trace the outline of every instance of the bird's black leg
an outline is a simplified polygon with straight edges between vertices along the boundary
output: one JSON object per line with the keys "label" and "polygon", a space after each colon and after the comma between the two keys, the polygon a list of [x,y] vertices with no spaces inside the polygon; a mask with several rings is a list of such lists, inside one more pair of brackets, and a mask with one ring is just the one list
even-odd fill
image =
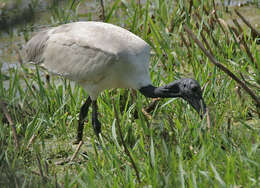
{"label": "bird's black leg", "polygon": [[92,124],[94,131],[98,138],[99,138],[99,133],[101,133],[101,124],[98,119],[98,112],[97,101],[95,100],[96,101],[92,101]]}
{"label": "bird's black leg", "polygon": [[92,101],[90,97],[88,97],[86,101],[82,106],[80,110],[78,125],[77,135],[77,139],[74,143],[74,144],[78,144],[82,139],[83,135],[84,121],[84,120],[87,115],[89,107]]}

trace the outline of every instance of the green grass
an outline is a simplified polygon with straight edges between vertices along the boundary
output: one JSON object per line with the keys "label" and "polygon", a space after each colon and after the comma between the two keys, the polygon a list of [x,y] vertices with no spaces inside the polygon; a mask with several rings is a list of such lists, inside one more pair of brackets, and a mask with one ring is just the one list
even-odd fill
{"label": "green grass", "polygon": [[[217,60],[227,67],[241,79],[241,73],[254,93],[260,97],[260,71],[256,69],[245,51],[240,46],[230,32],[230,44],[216,22],[210,36],[203,31],[201,21],[199,31],[195,25],[194,11],[198,11],[204,23],[209,25],[209,18],[202,9],[202,5],[195,0],[191,15],[189,11],[189,4],[185,1],[171,2],[159,0],[154,2],[139,5],[134,1],[117,1],[105,2],[106,21],[122,26],[146,40],[152,46],[152,54],[150,66],[152,82],[156,85],[161,85],[182,77],[193,77],[198,80],[204,89],[204,98],[210,112],[211,126],[210,131],[205,117],[202,121],[194,110],[185,102],[179,99],[166,99],[160,100],[156,107],[150,114],[152,118],[148,118],[142,113],[141,109],[148,106],[151,101],[138,94],[135,103],[129,90],[120,89],[104,91],[98,100],[99,110],[103,136],[99,145],[95,142],[96,138],[89,121],[85,123],[84,136],[84,144],[73,162],[57,165],[57,162],[64,161],[72,156],[77,147],[72,144],[76,136],[77,121],[80,107],[86,98],[87,94],[82,88],[61,78],[51,77],[49,83],[45,78],[46,73],[39,69],[25,65],[10,69],[0,74],[0,99],[6,101],[6,106],[16,127],[20,145],[19,149],[15,148],[12,130],[4,114],[0,112],[0,187],[55,187],[56,183],[63,187],[203,187],[260,187],[260,181],[260,125],[259,114],[253,100],[238,86],[236,82],[211,63],[198,47],[183,30],[182,25],[186,23],[201,40],[200,33],[204,33]],[[78,0],[72,7],[73,0],[67,0],[64,9],[58,6],[51,9],[52,14],[48,24],[55,25],[86,18],[77,15]],[[117,109],[124,140],[136,164],[142,183],[138,183],[136,175],[129,158],[125,152],[115,122],[115,114],[113,106],[113,101]],[[259,47],[249,37],[247,43],[258,67],[260,67]],[[29,39],[32,35],[29,24],[21,35]],[[189,53],[181,38],[181,33],[190,44]],[[211,1],[204,1],[205,8],[212,11]],[[35,137],[34,141],[28,147],[31,137]],[[135,110],[137,110],[139,118],[134,118]],[[220,6],[217,14],[223,14]],[[218,46],[214,45],[213,38],[218,42]],[[44,177],[39,176],[41,167]],[[91,119],[91,109],[87,119]],[[67,14],[71,6],[72,13]]]}

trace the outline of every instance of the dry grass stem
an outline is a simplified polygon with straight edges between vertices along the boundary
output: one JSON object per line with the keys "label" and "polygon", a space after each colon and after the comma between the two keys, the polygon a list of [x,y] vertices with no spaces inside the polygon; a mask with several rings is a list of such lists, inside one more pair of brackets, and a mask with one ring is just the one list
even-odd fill
{"label": "dry grass stem", "polygon": [[28,143],[26,147],[26,149],[29,149],[30,145],[32,144],[35,139],[37,135],[35,134],[33,134]]}
{"label": "dry grass stem", "polygon": [[[250,51],[250,50],[246,42],[244,37],[243,36],[243,32],[241,37],[240,34],[236,31],[238,30],[233,29],[233,30],[235,34],[240,40],[239,39],[240,44],[241,44],[243,45],[245,49],[247,54],[251,61],[254,65],[256,68],[257,70],[258,68],[258,66],[254,59],[254,58],[251,52]],[[236,26],[241,29],[241,28],[238,22],[234,19],[233,21]]]}
{"label": "dry grass stem", "polygon": [[133,159],[124,141],[123,134],[122,136],[122,131],[120,126],[118,113],[116,108],[114,100],[112,101],[115,115],[117,128],[118,128],[119,135],[124,148],[125,152],[129,158],[132,165],[135,171],[138,182],[141,183],[140,177],[139,176],[139,172]]}
{"label": "dry grass stem", "polygon": [[100,17],[102,21],[105,21],[105,14],[104,1],[102,0],[100,0],[101,12],[101,13]]}
{"label": "dry grass stem", "polygon": [[[213,42],[215,46],[219,48],[219,45],[215,38],[213,37],[211,31],[210,30],[204,22],[202,26],[202,27],[208,35],[209,36],[211,37]],[[199,22],[200,21],[201,23],[202,19],[198,12],[196,10],[195,14]]]}
{"label": "dry grass stem", "polygon": [[[210,46],[205,37],[203,33],[203,32],[202,30],[200,34],[201,36],[203,41],[207,47],[207,48],[210,52],[210,53],[214,54],[213,53]],[[199,25],[196,21],[196,25],[197,29],[199,29]]]}
{"label": "dry grass stem", "polygon": [[11,116],[8,111],[6,107],[6,105],[0,98],[0,109],[2,109],[3,113],[8,121],[13,133],[14,141],[16,149],[19,149],[19,143],[17,133],[16,128],[12,120]]}
{"label": "dry grass stem", "polygon": [[160,98],[156,98],[152,99],[152,101],[149,105],[149,106],[145,108],[145,110],[148,114],[149,113],[153,111],[160,100]]}
{"label": "dry grass stem", "polygon": [[76,150],[70,160],[70,162],[74,160],[78,153],[83,143],[83,141],[81,140],[78,145]]}
{"label": "dry grass stem", "polygon": [[260,108],[260,100],[254,93],[251,89],[247,87],[247,85],[243,82],[234,74],[227,68],[216,60],[214,56],[208,51],[206,49],[203,45],[197,38],[189,28],[185,25],[183,26],[185,30],[188,34],[197,44],[201,49],[206,56],[211,60],[211,62],[223,71],[238,83],[252,98],[255,101],[257,109],[258,108]]}
{"label": "dry grass stem", "polygon": [[150,121],[152,118],[152,116],[143,108],[142,107],[142,112]]}
{"label": "dry grass stem", "polygon": [[247,21],[244,16],[240,14],[238,10],[235,10],[235,12],[241,19],[251,30],[254,38],[260,38],[260,33],[250,24],[251,23]]}
{"label": "dry grass stem", "polygon": [[211,124],[210,116],[209,111],[209,110],[207,107],[206,114],[207,120],[208,132],[210,132]]}
{"label": "dry grass stem", "polygon": [[188,51],[188,57],[190,60],[191,54],[190,45],[185,38],[182,33],[181,31],[180,34],[182,40],[186,47]]}
{"label": "dry grass stem", "polygon": [[45,175],[44,177],[42,166],[40,161],[40,157],[38,153],[36,154],[37,164],[39,169],[39,173],[41,177],[43,182],[46,182],[46,178],[47,179]]}

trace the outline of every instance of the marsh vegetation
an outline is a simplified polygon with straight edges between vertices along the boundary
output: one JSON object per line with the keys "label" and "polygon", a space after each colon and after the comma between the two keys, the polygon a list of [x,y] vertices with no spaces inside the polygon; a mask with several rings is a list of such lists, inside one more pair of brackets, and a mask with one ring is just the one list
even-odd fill
{"label": "marsh vegetation", "polygon": [[[37,5],[42,1],[32,0],[29,7],[29,20],[21,22],[5,22],[6,27],[1,27],[0,42],[0,152],[0,187],[260,187],[260,181],[260,82],[259,23],[255,20],[247,19],[251,27],[246,24],[238,14],[244,15],[242,10],[235,7],[224,7],[222,3],[202,0],[154,1],[93,1],[77,0],[51,1],[43,10]],[[124,27],[142,38],[150,44],[152,50],[150,66],[152,82],[156,85],[162,85],[182,77],[194,77],[203,87],[203,96],[210,112],[202,120],[187,103],[182,100],[170,99],[148,100],[138,93],[135,100],[132,96],[130,90],[120,89],[104,91],[98,101],[103,134],[98,143],[90,122],[85,123],[84,142],[76,156],[77,145],[72,144],[76,136],[77,121],[80,107],[88,94],[80,87],[67,80],[50,75],[37,67],[26,65],[22,50],[24,45],[34,33],[42,29],[78,20],[96,20],[108,22]],[[258,1],[252,1],[241,8],[251,8],[260,17]],[[133,161],[125,151],[123,144],[127,146]],[[118,124],[121,128],[123,141],[121,140]],[[0,7],[8,1],[0,0]],[[203,51],[199,45],[203,45],[207,52]]]}

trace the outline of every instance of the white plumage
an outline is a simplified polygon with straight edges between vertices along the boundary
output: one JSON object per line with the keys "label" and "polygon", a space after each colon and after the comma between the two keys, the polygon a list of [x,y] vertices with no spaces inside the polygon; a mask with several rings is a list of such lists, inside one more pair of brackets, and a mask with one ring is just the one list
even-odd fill
{"label": "white plumage", "polygon": [[149,72],[149,64],[150,48],[148,44],[140,38],[127,30],[111,24],[99,22],[75,22],[55,27],[43,32],[41,32],[29,41],[26,48],[28,54],[32,53],[30,50],[36,51],[30,46],[35,46],[39,39],[47,39],[40,48],[43,51],[29,60],[43,67],[53,74],[57,74],[77,82],[85,88],[92,100],[96,100],[99,93],[106,89],[113,88],[128,88],[139,89],[143,86],[151,84]]}
{"label": "white plumage", "polygon": [[97,136],[101,131],[101,124],[98,119],[98,115],[97,98],[100,92],[106,89],[113,88],[132,88],[138,90],[147,97],[160,97],[167,98],[180,97],[189,102],[195,109],[199,113],[205,113],[206,107],[202,97],[201,87],[196,80],[189,78],[180,79],[161,87],[156,87],[151,84],[149,69],[150,47],[145,41],[132,33],[120,27],[111,24],[99,22],[75,22],[48,29],[37,34],[26,44],[25,49],[27,53],[27,59],[28,61],[41,66],[54,74],[62,76],[71,80],[75,81],[84,87],[90,96],[81,108],[79,118],[77,139],[76,143],[82,140],[84,120],[88,112],[89,107],[92,103],[92,125]]}

